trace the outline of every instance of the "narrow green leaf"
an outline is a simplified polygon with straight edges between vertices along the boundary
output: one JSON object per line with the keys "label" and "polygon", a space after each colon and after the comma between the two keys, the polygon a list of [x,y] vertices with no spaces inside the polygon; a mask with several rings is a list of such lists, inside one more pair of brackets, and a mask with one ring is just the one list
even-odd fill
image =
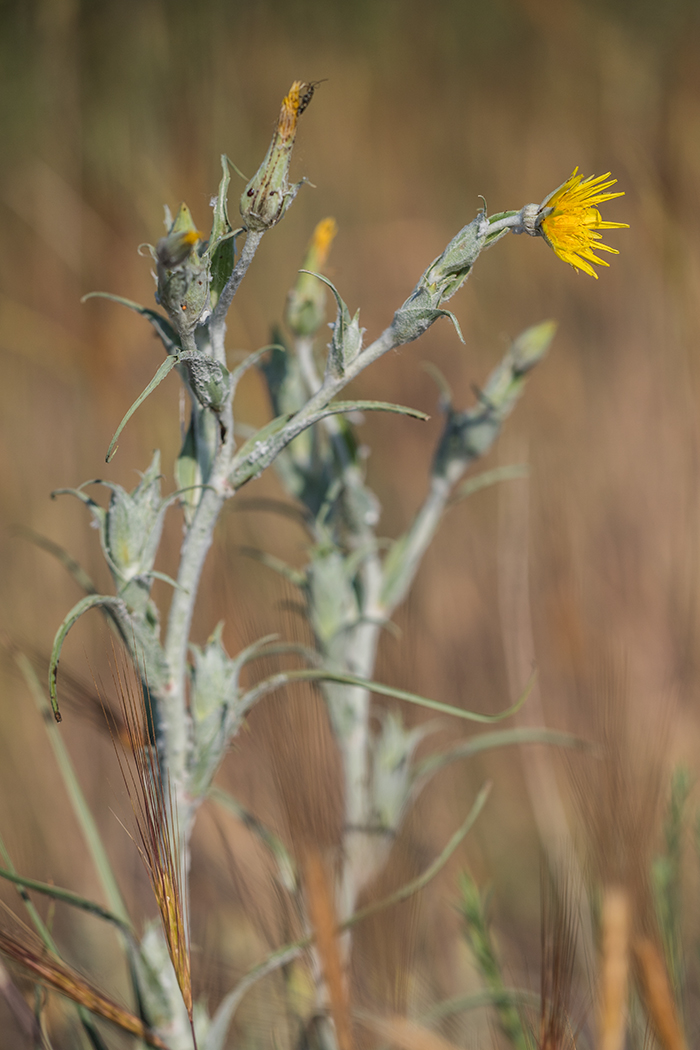
{"label": "narrow green leaf", "polygon": [[81,616],[92,608],[102,606],[113,606],[126,614],[127,610],[124,601],[117,597],[91,594],[79,601],[70,611],[64,619],[56,634],[52,650],[49,668],[49,693],[55,721],[60,722],[61,716],[57,700],[57,674],[60,655],[63,643],[70,629]]}
{"label": "narrow green leaf", "polygon": [[180,356],[170,355],[160,366],[153,378],[131,406],[123,418],[113,436],[106,457],[106,462],[110,463],[117,450],[117,441],[126,424],[138,408],[154,389],[159,385],[172,369],[180,360]]}
{"label": "narrow green leaf", "polygon": [[208,797],[216,802],[234,816],[265,845],[277,864],[282,883],[289,892],[295,892],[297,885],[296,866],[293,859],[281,840],[261,821],[229,793],[214,785],[209,790]]}
{"label": "narrow green leaf", "polygon": [[97,827],[80,785],[59,729],[51,715],[51,710],[44,692],[31,664],[24,654],[16,653],[15,659],[41,715],[68,795],[105,893],[111,912],[120,918],[125,925],[131,925],[129,915],[120,892]]}
{"label": "narrow green leaf", "polygon": [[313,416],[311,422],[315,422],[329,415],[368,411],[383,411],[405,415],[423,421],[428,421],[431,416],[419,410],[411,407],[389,402],[366,400],[358,400],[356,401],[344,401],[332,402]]}
{"label": "narrow green leaf", "polygon": [[517,713],[526,701],[534,685],[537,673],[534,671],[520,697],[513,706],[496,715],[481,714],[469,711],[402,690],[352,675],[325,669],[286,671],[273,675],[259,683],[244,696],[247,708],[264,696],[286,686],[293,681],[329,681],[359,687],[380,695],[388,696],[452,716],[474,722],[490,724],[501,721]]}
{"label": "narrow green leaf", "polygon": [[475,994],[467,996],[458,996],[438,1003],[432,1008],[421,1016],[420,1020],[424,1022],[436,1021],[455,1014],[489,1006],[508,1005],[530,1007],[537,1010],[540,1005],[540,995],[526,990],[505,987],[502,989],[484,989]]}
{"label": "narrow green leaf", "polygon": [[468,497],[481,490],[506,481],[528,478],[531,470],[527,464],[514,464],[499,467],[488,470],[469,478],[459,486],[449,501],[449,506]]}
{"label": "narrow green leaf", "polygon": [[27,878],[12,871],[0,868],[0,877],[26,889],[35,891],[90,913],[115,925],[125,933],[134,934],[131,925],[107,909],[96,903],[73,892],[54,885]]}
{"label": "narrow green leaf", "polygon": [[234,392],[243,375],[252,367],[267,353],[272,350],[280,350],[285,351],[284,347],[277,344],[269,344],[246,356],[244,360],[234,369],[230,373],[231,388]]}
{"label": "narrow green leaf", "polygon": [[70,556],[66,550],[57,543],[27,527],[21,526],[14,531],[20,536],[54,556],[64,567],[83,590],[88,594],[98,594],[97,589],[91,578],[78,562]]}
{"label": "narrow green leaf", "polygon": [[153,579],[158,579],[168,584],[174,588],[188,593],[177,581],[170,576],[159,571],[152,570],[145,574],[144,573],[144,578]]}
{"label": "narrow green leaf", "polygon": [[264,551],[255,548],[241,546],[237,548],[238,552],[244,556],[255,560],[276,572],[297,587],[300,588],[304,587],[307,581],[304,573],[294,569],[281,559]]}
{"label": "narrow green leaf", "polygon": [[310,416],[288,414],[278,416],[250,438],[238,452],[235,458],[230,481],[235,488],[239,488],[249,480],[260,475],[265,468],[271,464],[282,449],[301,433],[321,420],[331,415],[351,413],[357,411],[387,411],[410,416],[425,421],[431,418],[419,410],[391,403],[375,401],[342,401],[331,403]]}
{"label": "narrow green leaf", "polygon": [[212,227],[208,249],[214,248],[219,241],[231,231],[228,215],[227,200],[227,195],[230,182],[230,171],[228,157],[222,153],[221,158],[222,175],[214,207]]}
{"label": "narrow green leaf", "polygon": [[512,729],[498,730],[480,734],[463,741],[445,752],[428,756],[414,766],[414,774],[417,779],[430,776],[453,762],[472,757],[477,754],[500,747],[534,744],[571,748],[585,749],[591,746],[588,742],[569,733],[545,728],[529,727],[517,727]]}
{"label": "narrow green leaf", "polygon": [[92,298],[103,298],[125,306],[147,319],[153,326],[157,332],[168,354],[178,354],[181,350],[176,332],[167,319],[157,312],[128,299],[112,293],[98,291],[89,293],[82,297],[81,304]]}
{"label": "narrow green leaf", "polygon": [[368,917],[404,901],[427,885],[445,865],[471,829],[479,816],[488,798],[492,785],[487,781],[480,790],[466,819],[449,840],[441,853],[424,872],[389,895],[360,909],[339,927],[343,931],[355,925]]}

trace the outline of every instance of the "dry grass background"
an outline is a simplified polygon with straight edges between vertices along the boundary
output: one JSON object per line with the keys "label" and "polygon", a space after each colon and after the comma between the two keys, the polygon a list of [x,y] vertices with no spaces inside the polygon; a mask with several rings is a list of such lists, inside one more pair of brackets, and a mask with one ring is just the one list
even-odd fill
{"label": "dry grass background", "polygon": [[[372,448],[368,477],[383,501],[385,534],[402,529],[420,499],[437,433],[436,391],[420,365],[430,359],[446,373],[459,404],[467,404],[512,335],[549,316],[559,320],[559,333],[492,457],[494,462],[529,461],[531,480],[480,493],[449,514],[400,619],[403,636],[385,638],[377,677],[455,703],[494,712],[507,704],[537,660],[540,681],[527,718],[586,732],[596,666],[610,653],[627,668],[630,711],[636,724],[656,726],[655,712],[668,709],[670,752],[697,770],[699,662],[698,658],[700,310],[700,13],[694,0],[523,0],[350,3],[292,0],[231,4],[221,0],[35,0],[0,5],[0,585],[3,632],[33,651],[48,655],[55,628],[79,594],[60,566],[12,532],[27,525],[66,547],[106,587],[97,537],[75,501],[49,501],[50,490],[104,475],[130,487],[158,446],[169,478],[179,443],[177,386],[170,378],[131,422],[109,469],[102,458],[116,422],[156,369],[162,351],[143,322],[112,304],[78,300],[97,287],[151,304],[154,284],[135,246],[162,235],[162,205],[186,200],[204,230],[224,151],[249,175],[264,153],[282,95],[294,78],[325,79],[301,124],[294,170],[310,179],[282,224],[266,238],[230,315],[228,345],[232,352],[266,344],[316,220],[334,214],[340,228],[331,259],[331,276],[372,337],[382,330],[425,266],[486,199],[491,212],[539,200],[579,166],[585,174],[612,171],[627,194],[607,210],[632,228],[609,236],[622,253],[596,282],[565,267],[541,242],[509,237],[483,258],[453,305],[467,340],[463,347],[447,322],[362,375],[355,393],[409,403],[434,414],[428,425],[394,417],[368,418],[361,433]],[[538,832],[557,828],[555,764],[531,752],[500,754],[446,771],[425,796],[398,848],[394,868],[414,871],[446,841],[488,769],[496,790],[459,860],[494,882],[498,927],[516,976],[536,975]],[[0,827],[19,870],[90,895],[99,893],[35,709],[8,659],[0,670]],[[246,833],[205,811],[196,834],[194,867],[195,979],[213,998],[282,931],[268,914],[241,925],[241,906],[250,917],[260,857]],[[210,557],[194,630],[198,642],[224,617],[229,650],[284,621],[278,580],[237,552],[252,542],[298,564],[304,557],[301,531],[268,515],[226,511]],[[360,981],[405,1000],[410,958],[423,976],[409,987],[424,998],[457,993],[466,976],[446,900],[455,892],[453,865],[418,906],[397,914],[403,939],[390,956],[384,936],[361,942]],[[141,863],[112,813],[127,810],[108,739],[68,710],[62,729],[128,895],[150,910]],[[276,819],[265,714],[256,711],[223,777],[255,810]],[[72,959],[114,986],[114,941],[91,921],[58,910],[54,924]],[[79,675],[106,674],[106,632],[95,614],[71,634],[62,665]],[[269,412],[261,380],[250,375],[237,402],[239,419],[262,424]],[[172,513],[158,568],[170,573],[178,553],[180,522]],[[271,472],[242,495],[275,494],[278,486]],[[246,1010],[265,1036],[265,1007],[253,996]],[[389,970],[400,960],[402,991]]]}

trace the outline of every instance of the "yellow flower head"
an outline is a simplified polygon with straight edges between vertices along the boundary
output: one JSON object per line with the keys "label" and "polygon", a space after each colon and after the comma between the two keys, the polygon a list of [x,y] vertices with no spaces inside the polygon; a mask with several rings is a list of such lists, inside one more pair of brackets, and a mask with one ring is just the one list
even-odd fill
{"label": "yellow flower head", "polygon": [[599,229],[628,228],[626,223],[603,221],[597,205],[623,195],[623,192],[605,192],[618,181],[609,177],[610,173],[596,177],[583,178],[576,167],[568,180],[543,201],[538,211],[538,229],[550,246],[563,261],[597,279],[598,275],[590,263],[607,266],[607,262],[596,255],[594,251],[604,251],[619,255],[617,250],[601,243]]}

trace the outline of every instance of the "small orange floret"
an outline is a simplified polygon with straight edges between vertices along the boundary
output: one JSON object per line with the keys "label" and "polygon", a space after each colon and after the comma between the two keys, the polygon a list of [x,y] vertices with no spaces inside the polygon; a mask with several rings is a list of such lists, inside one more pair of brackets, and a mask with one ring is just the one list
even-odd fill
{"label": "small orange floret", "polygon": [[317,266],[320,267],[324,265],[327,260],[331,244],[337,233],[337,225],[334,218],[329,217],[320,221],[315,228],[312,239],[312,244],[317,256]]}
{"label": "small orange floret", "polygon": [[277,130],[279,136],[284,140],[290,137],[295,133],[298,120],[309,104],[313,96],[316,84],[296,80],[292,85],[287,96],[283,100]]}
{"label": "small orange floret", "polygon": [[278,132],[282,138],[286,139],[295,133],[297,125],[300,107],[300,102],[302,90],[305,86],[302,81],[295,81],[292,85],[288,94],[283,100],[278,125]]}

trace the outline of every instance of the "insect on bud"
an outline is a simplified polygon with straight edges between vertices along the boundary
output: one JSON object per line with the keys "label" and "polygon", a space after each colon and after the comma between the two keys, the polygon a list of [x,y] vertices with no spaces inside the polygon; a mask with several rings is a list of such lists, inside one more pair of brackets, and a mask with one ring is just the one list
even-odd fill
{"label": "insect on bud", "polygon": [[240,210],[247,227],[254,232],[262,232],[274,226],[282,217],[304,181],[290,185],[288,181],[289,168],[295,139],[298,120],[312,99],[316,84],[295,81],[283,101],[276,130],[265,158],[258,171],[248,184],[241,197]]}

